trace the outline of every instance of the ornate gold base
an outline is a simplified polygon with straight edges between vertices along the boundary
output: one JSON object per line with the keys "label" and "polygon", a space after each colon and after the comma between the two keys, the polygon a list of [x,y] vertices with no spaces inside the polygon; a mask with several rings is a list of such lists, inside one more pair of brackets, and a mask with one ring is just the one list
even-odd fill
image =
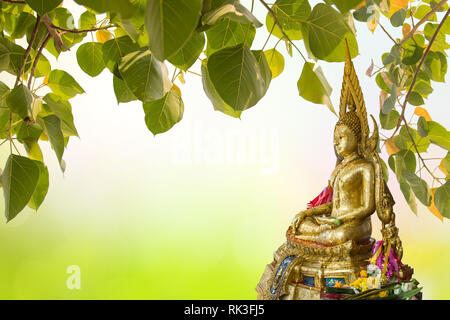
{"label": "ornate gold base", "polygon": [[287,240],[274,254],[274,261],[267,266],[256,288],[258,299],[267,300],[279,299],[298,300],[322,299],[327,286],[334,286],[337,281],[347,285],[357,279],[361,270],[365,270],[372,252],[372,248],[375,240],[371,239],[362,244],[351,241],[335,246],[327,246],[320,244],[296,239],[288,229]]}

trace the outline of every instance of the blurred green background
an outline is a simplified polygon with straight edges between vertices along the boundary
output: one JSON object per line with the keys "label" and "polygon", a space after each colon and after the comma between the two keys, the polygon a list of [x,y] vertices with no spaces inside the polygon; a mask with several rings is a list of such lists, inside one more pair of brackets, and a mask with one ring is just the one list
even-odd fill
{"label": "blurred green background", "polygon": [[[335,163],[332,141],[333,128],[338,119],[324,106],[310,104],[299,97],[296,85],[303,63],[298,56],[287,59],[284,73],[273,81],[266,97],[255,107],[245,112],[241,120],[228,117],[214,110],[203,92],[200,77],[186,73],[187,85],[180,85],[185,103],[184,119],[167,133],[154,137],[145,127],[143,107],[137,103],[116,106],[111,75],[105,72],[93,80],[84,74],[75,63],[75,48],[54,61],[55,67],[69,71],[83,87],[87,93],[72,100],[75,121],[81,138],[71,140],[64,156],[68,168],[63,175],[48,143],[41,143],[50,172],[50,190],[44,203],[37,213],[28,208],[7,225],[3,215],[0,222],[0,299],[256,299],[255,287],[267,263],[271,262],[273,253],[284,241],[284,233],[294,215],[324,188]],[[404,262],[415,268],[415,277],[423,284],[424,299],[449,299],[450,230],[448,221],[442,223],[421,205],[417,217],[410,211],[391,171],[389,185],[396,200],[397,223],[404,246]],[[360,54],[354,61],[365,96],[368,113],[379,113],[378,90],[374,80],[364,75],[373,57],[379,66],[379,57],[392,46],[379,28],[371,33],[358,22]],[[426,102],[432,118],[449,128],[448,84],[435,83],[435,91]],[[333,89],[333,103],[337,108],[344,63],[321,65]],[[73,291],[67,287],[68,266],[80,266],[81,288]],[[268,34],[261,31],[255,40],[254,48],[261,48]],[[65,3],[77,18],[83,11],[69,0]],[[374,214],[374,237],[380,239],[380,226]],[[3,166],[9,151],[8,145],[0,148]],[[432,148],[430,157],[443,155],[443,150]],[[256,15],[262,22],[265,18],[265,11],[257,8]],[[2,72],[0,80],[11,84],[12,79]],[[285,49],[281,44],[278,49],[287,57]],[[200,72],[198,63],[192,70]],[[273,47],[274,38],[267,47]]]}

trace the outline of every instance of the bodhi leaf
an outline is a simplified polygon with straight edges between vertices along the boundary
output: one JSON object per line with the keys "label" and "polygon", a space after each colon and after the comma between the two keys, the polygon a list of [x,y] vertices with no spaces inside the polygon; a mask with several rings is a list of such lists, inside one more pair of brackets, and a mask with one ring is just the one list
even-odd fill
{"label": "bodhi leaf", "polygon": [[263,95],[265,95],[270,85],[270,83],[272,79],[272,73],[267,61],[265,54],[260,50],[252,50],[251,52],[253,53],[258,63],[261,74],[265,84],[264,89]]}
{"label": "bodhi leaf", "polygon": [[168,59],[169,62],[178,68],[182,70],[187,71],[195,62],[199,57],[205,45],[205,37],[203,32],[199,33],[195,31],[190,38],[180,50],[174,55]]}
{"label": "bodhi leaf", "polygon": [[36,66],[35,73],[34,75],[36,78],[43,77],[47,76],[51,71],[51,65],[47,58],[42,54],[41,55]]}
{"label": "bodhi leaf", "polygon": [[340,12],[345,13],[358,6],[364,0],[332,0],[332,1],[340,11]]}
{"label": "bodhi leaf", "polygon": [[133,0],[113,0],[115,1],[107,0],[75,0],[75,2],[81,5],[92,9],[98,13],[111,12],[119,13],[124,19],[132,17],[136,11],[137,7],[133,5]]}
{"label": "bodhi leaf", "polygon": [[407,182],[409,184],[415,195],[425,206],[430,206],[431,204],[431,195],[430,190],[427,184],[424,180],[420,178],[413,172],[406,170],[403,171],[403,176]]}
{"label": "bodhi leaf", "polygon": [[[6,38],[0,36],[0,43],[5,49],[0,50],[0,55],[5,59],[5,55],[9,57],[9,65],[5,71],[13,75],[17,75],[23,63],[24,57],[26,50],[20,46],[10,41]],[[28,71],[31,66],[32,62],[31,56],[28,57],[23,70],[24,73]],[[4,64],[7,60],[3,60]]]}
{"label": "bodhi leaf", "polygon": [[213,27],[206,31],[207,39],[207,48],[206,52],[207,56],[211,55],[215,52],[227,47],[235,46],[239,44],[244,43],[250,48],[253,42],[256,32],[256,30],[254,26],[250,24],[245,24],[236,22],[229,19],[225,19]]}
{"label": "bodhi leaf", "polygon": [[35,163],[39,169],[39,178],[34,192],[28,204],[29,207],[37,211],[40,206],[44,200],[47,194],[49,186],[49,174],[48,169],[42,162],[36,161],[35,162]]}
{"label": "bodhi leaf", "polygon": [[276,78],[278,76],[283,72],[285,64],[284,58],[282,54],[275,49],[271,49],[264,51],[265,57],[266,55],[267,62],[272,73],[272,79]]}
{"label": "bodhi leaf", "polygon": [[445,184],[441,186],[435,191],[434,200],[436,206],[440,213],[445,217],[449,219],[450,219],[450,180],[447,180]]}
{"label": "bodhi leaf", "polygon": [[86,73],[92,77],[94,77],[98,75],[102,72],[105,67],[105,63],[103,59],[102,43],[96,42],[88,42],[81,45],[78,49],[76,54],[78,63],[81,69]]}
{"label": "bodhi leaf", "polygon": [[95,14],[89,11],[84,11],[86,12],[82,13],[79,19],[79,27],[81,30],[85,30],[90,29],[95,27],[97,22]]}
{"label": "bodhi leaf", "polygon": [[221,6],[210,11],[204,14],[203,15],[201,20],[203,25],[213,25],[224,18],[228,18],[234,21],[245,23],[251,23],[258,28],[262,26],[261,22],[259,22],[257,18],[239,2],[235,0],[231,3],[226,3]]}
{"label": "bodhi leaf", "polygon": [[25,85],[21,84],[13,89],[6,98],[6,102],[9,108],[12,112],[16,113],[23,119],[29,116],[32,100],[33,99],[29,89]]}
{"label": "bodhi leaf", "polygon": [[26,3],[41,16],[51,11],[57,7],[62,3],[62,0],[26,0]]}
{"label": "bodhi leaf", "polygon": [[[417,152],[411,140],[410,133],[419,152],[426,152],[430,144],[430,140],[429,137],[421,137],[415,129],[411,128],[407,128],[404,126],[402,126],[399,135],[394,138],[395,144],[401,149],[406,149],[410,150],[415,153]],[[408,129],[410,130],[408,134]]]}
{"label": "bodhi leaf", "polygon": [[131,91],[128,87],[124,81],[114,75],[113,76],[113,84],[114,90],[118,104],[120,103],[124,103],[136,100],[138,99]]}
{"label": "bodhi leaf", "polygon": [[[345,58],[345,50],[340,50],[340,56],[337,56],[337,52],[334,51],[339,45],[343,46],[344,45],[343,41],[346,36],[351,38],[352,33],[341,14],[330,6],[319,2],[313,9],[305,24],[302,25],[302,30],[307,32],[307,34],[303,33],[305,40],[305,44],[314,56],[320,59],[325,59],[333,53],[333,58],[329,61],[343,61]],[[349,41],[350,52],[352,57],[357,54],[357,48],[354,47],[356,41]]]}
{"label": "bodhi leaf", "polygon": [[235,118],[240,118],[242,111],[236,111],[223,101],[224,100],[220,97],[210,79],[206,64],[207,63],[202,63],[201,72],[202,70],[202,80],[203,88],[206,94],[212,103],[215,111],[219,111]]}
{"label": "bodhi leaf", "polygon": [[61,167],[62,171],[66,169],[62,158],[64,151],[64,137],[61,128],[61,122],[57,116],[54,115],[50,115],[42,118],[41,126],[43,126],[45,132],[56,155]]}
{"label": "bodhi leaf", "polygon": [[387,130],[391,130],[395,128],[397,126],[400,115],[395,109],[392,109],[388,114],[384,114],[381,110],[379,115],[382,128]]}
{"label": "bodhi leaf", "polygon": [[121,58],[130,53],[139,50],[139,45],[134,42],[129,36],[124,36],[112,39],[104,43],[102,47],[103,55],[103,59],[106,66],[113,73],[117,64]]}
{"label": "bodhi leaf", "polygon": [[[300,40],[303,38],[301,28],[302,23],[306,21],[311,12],[311,8],[307,0],[277,0],[272,7],[272,11],[274,12],[284,31],[290,40]],[[272,15],[268,12],[266,19],[266,25],[268,32],[272,32],[272,34],[280,39],[284,38],[284,37],[280,29],[275,23]]]}
{"label": "bodhi leaf", "polygon": [[62,70],[58,70],[56,69],[51,72],[49,76],[47,85],[49,86],[54,93],[60,96],[65,99],[69,99],[74,97],[75,95],[84,93],[85,92],[82,87],[78,84],[72,76],[66,72]]}
{"label": "bodhi leaf", "polygon": [[413,153],[409,150],[400,150],[400,151],[390,156],[388,160],[388,163],[390,167],[397,176],[398,180],[401,181],[403,180],[402,175],[405,170],[407,170],[411,172],[415,172],[416,168],[416,159]]}
{"label": "bodhi leaf", "polygon": [[430,51],[424,61],[424,69],[425,71],[433,81],[441,82],[445,82],[445,76],[448,68],[447,59],[445,55],[441,52],[436,52]]}
{"label": "bodhi leaf", "polygon": [[5,215],[8,221],[9,221],[15,218],[19,212],[21,212],[30,200],[34,192],[39,179],[39,169],[34,161],[22,156],[11,154],[8,159],[1,179],[3,187],[3,191],[5,202]]}
{"label": "bodhi leaf", "polygon": [[400,188],[409,206],[413,212],[417,215],[417,205],[415,197],[411,188],[409,184],[403,180],[401,181],[400,182]]}
{"label": "bodhi leaf", "polygon": [[184,105],[180,95],[176,90],[172,89],[161,99],[144,103],[143,106],[145,114],[145,121],[148,128],[154,135],[165,132],[172,128],[177,123],[182,119],[184,110]]}
{"label": "bodhi leaf", "polygon": [[149,46],[152,53],[158,60],[163,61],[180,50],[190,37],[198,24],[202,7],[202,0],[167,0],[163,1],[157,0],[148,0],[147,4],[145,22],[148,34]]}
{"label": "bodhi leaf", "polygon": [[326,80],[322,72],[320,66],[314,70],[314,63],[305,63],[303,68],[302,73],[297,83],[298,88],[300,96],[309,101],[316,104],[322,104],[327,105],[330,110],[334,113],[336,113],[331,103],[330,97],[332,90],[330,86]]}
{"label": "bodhi leaf", "polygon": [[431,142],[447,150],[450,150],[450,132],[444,127],[438,123],[434,121],[428,121],[427,124],[427,128],[428,134],[427,136]]}
{"label": "bodhi leaf", "polygon": [[79,136],[75,126],[72,112],[72,108],[69,102],[62,99],[55,94],[49,93],[44,98],[44,100],[47,104],[50,109],[62,122],[66,124],[70,134],[75,136]]}
{"label": "bodhi leaf", "polygon": [[237,111],[243,111],[255,105],[264,95],[266,88],[266,83],[261,72],[259,64],[253,53],[249,50],[247,46],[241,44],[236,46],[223,49],[211,55],[208,60],[207,67],[211,81],[220,97],[224,100],[224,102]]}
{"label": "bodhi leaf", "polygon": [[118,67],[121,75],[132,93],[140,100],[144,102],[161,99],[170,88],[168,85],[167,71],[163,63],[159,61],[153,56],[149,50],[141,51],[143,50],[133,52],[123,57],[120,61]]}

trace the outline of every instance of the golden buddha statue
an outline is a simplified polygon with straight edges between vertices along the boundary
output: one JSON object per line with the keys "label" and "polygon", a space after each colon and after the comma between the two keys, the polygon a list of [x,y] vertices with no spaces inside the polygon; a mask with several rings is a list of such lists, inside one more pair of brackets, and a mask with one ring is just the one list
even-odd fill
{"label": "golden buddha statue", "polygon": [[286,233],[287,241],[275,252],[273,262],[268,265],[256,289],[259,299],[319,299],[323,297],[326,287],[335,285],[337,281],[347,285],[355,280],[362,270],[366,270],[375,240],[371,238],[372,229],[371,216],[375,211],[382,222],[383,246],[391,248],[401,260],[402,247],[395,224],[395,216],[393,210],[394,201],[384,180],[381,161],[376,150],[378,142],[378,128],[373,116],[374,132],[369,138],[369,129],[363,96],[349,52],[346,46],[346,60],[341,94],[339,118],[334,130],[334,147],[338,158],[336,166],[329,179],[328,186],[320,196],[323,203],[317,203],[296,215]]}

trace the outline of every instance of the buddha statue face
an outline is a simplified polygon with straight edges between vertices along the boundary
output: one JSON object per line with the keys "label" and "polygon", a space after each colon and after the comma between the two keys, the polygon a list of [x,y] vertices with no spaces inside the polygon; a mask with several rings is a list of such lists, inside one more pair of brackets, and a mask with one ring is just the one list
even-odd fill
{"label": "buddha statue face", "polygon": [[336,125],[334,133],[334,145],[337,153],[342,156],[345,157],[352,154],[358,150],[358,139],[351,129],[346,125],[341,123],[341,124]]}

